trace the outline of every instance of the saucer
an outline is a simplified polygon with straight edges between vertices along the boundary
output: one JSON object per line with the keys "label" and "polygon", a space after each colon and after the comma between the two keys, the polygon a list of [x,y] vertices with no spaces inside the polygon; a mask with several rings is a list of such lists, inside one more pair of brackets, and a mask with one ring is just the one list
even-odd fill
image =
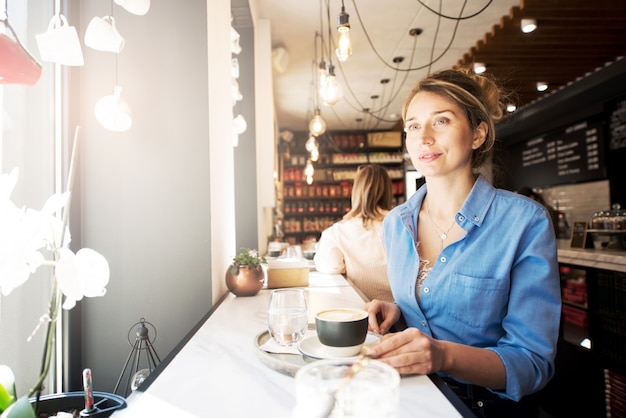
{"label": "saucer", "polygon": [[[347,357],[330,357],[326,355],[324,346],[320,342],[315,332],[302,340],[298,345],[298,350],[305,356],[316,359],[345,358],[357,358],[358,355]],[[364,345],[368,345],[376,343],[381,337],[380,335],[372,332],[368,332]]]}

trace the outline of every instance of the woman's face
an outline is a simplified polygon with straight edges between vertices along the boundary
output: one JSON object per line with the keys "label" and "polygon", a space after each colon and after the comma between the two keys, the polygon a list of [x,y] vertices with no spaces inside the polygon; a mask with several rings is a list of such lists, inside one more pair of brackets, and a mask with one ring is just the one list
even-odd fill
{"label": "woman's face", "polygon": [[418,92],[411,101],[407,109],[405,127],[407,148],[416,169],[426,177],[444,176],[461,172],[466,173],[471,173],[471,159],[472,151],[480,147],[485,140],[487,131],[487,124],[483,122],[473,131],[463,110],[459,106],[449,99],[437,94],[429,92]]}

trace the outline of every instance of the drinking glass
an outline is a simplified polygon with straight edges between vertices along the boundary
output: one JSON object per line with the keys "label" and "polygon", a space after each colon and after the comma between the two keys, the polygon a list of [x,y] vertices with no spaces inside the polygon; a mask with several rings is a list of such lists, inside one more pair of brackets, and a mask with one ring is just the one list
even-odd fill
{"label": "drinking glass", "polygon": [[347,383],[344,379],[352,372],[356,359],[336,360],[319,360],[308,364],[299,369],[295,376],[297,404],[292,413],[292,418],[316,418],[320,417],[365,418],[373,417],[388,418],[396,418],[398,409],[400,376],[394,368],[384,363],[374,360],[368,360],[357,373],[353,375]]}
{"label": "drinking glass", "polygon": [[308,327],[308,320],[306,299],[305,294],[303,289],[278,289],[273,291],[270,297],[268,312],[268,325],[269,331],[273,339],[279,344],[285,346],[293,346],[303,339]]}
{"label": "drinking glass", "polygon": [[285,258],[291,259],[294,260],[300,260],[303,258],[303,254],[302,249],[299,245],[294,245],[296,246],[290,246],[286,249]]}

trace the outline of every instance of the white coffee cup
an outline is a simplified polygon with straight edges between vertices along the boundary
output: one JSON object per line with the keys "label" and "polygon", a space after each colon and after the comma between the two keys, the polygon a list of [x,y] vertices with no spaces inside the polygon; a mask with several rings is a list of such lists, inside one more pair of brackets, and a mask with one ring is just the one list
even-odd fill
{"label": "white coffee cup", "polygon": [[80,66],[84,65],[84,61],[81,47],[77,32],[75,27],[69,25],[64,15],[60,14],[56,14],[51,19],[46,33],[36,35],[36,39],[41,57],[43,61],[51,62],[63,65],[74,66]]}
{"label": "white coffee cup", "polygon": [[102,51],[117,53],[121,52],[125,44],[125,40],[117,30],[113,16],[105,16],[101,17],[95,16],[90,22],[86,30],[84,38],[85,45],[97,50]]}
{"label": "white coffee cup", "polygon": [[145,15],[148,11],[150,7],[150,0],[115,0],[115,3],[121,6],[129,12],[136,15]]}
{"label": "white coffee cup", "polygon": [[367,337],[368,329],[368,312],[362,309],[348,308],[335,308],[318,312],[315,316],[316,329],[318,338],[321,344],[326,357],[333,358],[350,357],[358,354]]}
{"label": "white coffee cup", "polygon": [[132,113],[129,104],[121,98],[121,86],[115,86],[113,94],[102,97],[96,103],[94,110],[97,121],[105,128],[110,131],[119,132],[127,131],[132,125]]}

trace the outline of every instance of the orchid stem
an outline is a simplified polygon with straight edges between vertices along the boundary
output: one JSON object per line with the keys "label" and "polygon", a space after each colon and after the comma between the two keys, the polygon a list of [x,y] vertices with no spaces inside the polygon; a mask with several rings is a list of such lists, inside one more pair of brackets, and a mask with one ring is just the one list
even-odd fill
{"label": "orchid stem", "polygon": [[[41,369],[39,379],[29,393],[29,398],[36,394],[36,404],[38,405],[40,396],[44,386],[44,382],[49,372],[53,351],[56,331],[57,319],[62,298],[62,293],[58,285],[56,278],[56,271],[53,271],[52,289],[51,298],[49,305],[49,313],[47,332],[46,334]],[[68,177],[66,188],[69,193],[68,200],[64,208],[62,215],[62,222],[60,246],[64,246],[65,233],[68,221],[71,203],[71,195],[75,174],[75,166],[77,155],[79,132],[80,125],[75,128],[74,139],[70,161]],[[54,252],[55,260],[55,265],[59,258],[58,249]]]}
{"label": "orchid stem", "polygon": [[59,303],[61,299],[62,295],[56,284],[56,280],[54,279],[52,295],[49,305],[49,315],[47,331],[45,339],[44,350],[42,358],[42,365],[39,379],[30,391],[28,396],[31,397],[36,394],[38,402],[42,389],[43,391],[44,382],[49,371],[52,357],[54,340],[55,340],[56,324],[59,308]]}

